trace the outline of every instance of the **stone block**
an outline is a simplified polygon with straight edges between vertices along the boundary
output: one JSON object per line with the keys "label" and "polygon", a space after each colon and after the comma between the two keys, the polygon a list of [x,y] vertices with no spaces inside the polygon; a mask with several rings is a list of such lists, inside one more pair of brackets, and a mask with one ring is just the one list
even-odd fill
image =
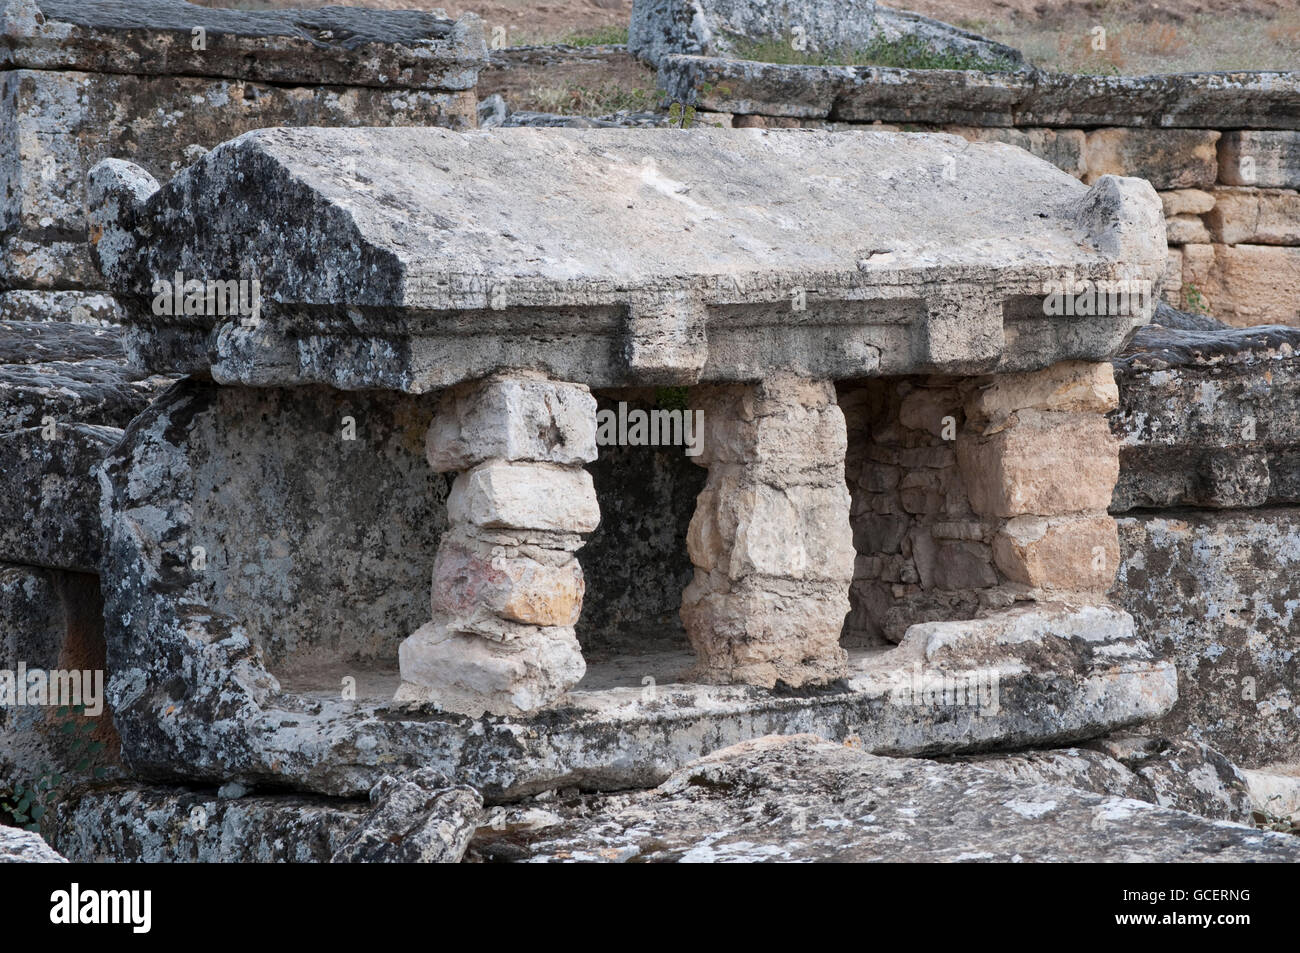
{"label": "stone block", "polygon": [[545,862],[605,859],[644,862],[965,862],[1108,862],[1120,857],[1148,862],[1267,861],[1294,863],[1300,856],[1296,838],[1111,794],[1091,793],[1070,785],[1017,778],[989,763],[957,764],[918,759],[876,757],[854,747],[805,734],[760,738],[714,752],[682,768],[655,790],[585,799],[579,807],[558,807],[549,825],[532,828],[509,825],[502,832],[488,832],[470,849],[476,859]]}
{"label": "stone block", "polygon": [[733,583],[720,573],[709,573],[697,568],[695,578],[683,594],[681,615],[697,659],[692,677],[705,682],[750,684],[770,688],[782,683],[793,687],[830,683],[845,676],[846,653],[838,642],[849,603],[846,584],[746,578]]}
{"label": "stone block", "polygon": [[1115,521],[1105,514],[1079,517],[1053,517],[1021,516],[1008,521],[993,542],[993,554],[999,569],[1011,580],[1038,589],[1072,592],[1106,592],[1113,583],[1118,566],[1120,553]]}
{"label": "stone block", "polygon": [[1027,410],[1105,414],[1118,406],[1118,393],[1112,367],[1107,363],[1063,362],[1040,371],[1001,375],[980,383],[965,404],[966,415],[972,420],[984,422],[1002,422],[1018,411]]}
{"label": "stone block", "polygon": [[1180,189],[1160,192],[1160,196],[1166,218],[1183,215],[1202,215],[1212,210],[1215,205],[1215,195],[1208,191],[1197,189]]}
{"label": "stone block", "polygon": [[1115,366],[1122,404],[1111,417],[1111,427],[1120,442],[1121,471],[1110,508],[1115,514],[1136,509],[1176,507],[1247,508],[1282,503],[1300,503],[1300,369],[1294,356],[1300,352],[1300,329],[1274,327],[1204,331],[1176,330],[1152,326],[1140,330]]}
{"label": "stone block", "polygon": [[437,771],[421,769],[400,777],[386,776],[371,790],[370,797],[374,810],[353,829],[331,858],[332,863],[459,863],[470,840],[483,818],[483,802],[478,792],[468,786],[453,786]]}
{"label": "stone block", "polygon": [[1264,324],[1300,325],[1300,302],[1294,292],[1300,284],[1300,248],[1269,245],[1236,244],[1184,245],[1183,282],[1197,289],[1210,313],[1234,327],[1247,327]]}
{"label": "stone block", "polygon": [[[668,294],[705,313],[700,384],[761,380],[778,368],[800,378],[829,380],[914,372],[961,373],[1029,370],[1067,359],[1108,360],[1132,327],[1135,315],[1076,318],[1015,313],[1028,296],[1041,295],[1042,268],[1025,269],[1026,255],[1052,269],[1109,279],[1158,280],[1168,258],[1162,210],[1152,188],[1139,180],[1103,177],[1090,189],[1021,150],[939,136],[787,130],[695,129],[685,138],[668,129],[501,129],[464,136],[444,129],[305,130],[281,128],[245,135],[200,158],[182,177],[188,186],[164,185],[132,212],[134,242],[96,250],[119,298],[128,304],[133,359],[154,370],[209,374],[223,382],[285,387],[305,382],[422,393],[520,368],[597,388],[657,382],[661,367],[628,363],[637,307]],[[153,277],[182,270],[223,275],[232,260],[265,262],[262,285],[277,289],[254,330],[229,317],[160,318],[149,310]],[[736,187],[784,195],[793,218],[780,224],[733,199]],[[578,179],[605,184],[567,196],[564,211],[575,227],[556,227],[554,183]],[[942,232],[948,248],[968,249],[951,262],[912,252]],[[849,172],[833,195],[816,183],[827,163]],[[525,245],[553,250],[542,267],[519,256]],[[281,227],[262,231],[233,224],[270,217]],[[708,248],[736,248],[733,259],[720,263]],[[293,265],[307,246],[319,267]],[[378,184],[367,192],[354,188],[357,173]],[[513,222],[509,237],[491,223],[503,215]],[[199,222],[231,223],[222,238]],[[287,199],[293,189],[307,189],[313,200]],[[950,160],[958,163],[955,182],[944,176]],[[317,314],[310,327],[288,315]],[[957,201],[965,214],[946,214]]]}
{"label": "stone block", "polygon": [[852,576],[853,559],[852,532],[848,517],[850,499],[846,486],[830,487],[797,486],[781,488],[726,478],[709,484],[700,495],[686,541],[693,564],[710,572],[717,570],[733,581],[756,575],[795,579],[848,581]]}
{"label": "stone block", "polygon": [[1021,148],[1038,157],[1050,162],[1063,171],[1082,180],[1087,170],[1085,159],[1086,133],[1078,129],[1021,128],[966,126],[944,126],[942,131],[961,136],[971,141],[1000,142]]}
{"label": "stone block", "polygon": [[1119,473],[1118,443],[1111,434],[1105,418],[1099,415],[1035,411],[1020,411],[1015,424],[985,438],[965,431],[957,441],[957,460],[974,512],[988,517],[1045,516],[1104,511],[1109,504]]}
{"label": "stone block", "polygon": [[1300,188],[1300,131],[1272,129],[1266,130],[1238,129],[1225,133],[1219,146],[1218,159],[1218,180],[1227,185],[1290,189]]}
{"label": "stone block", "polygon": [[488,460],[539,462],[578,466],[596,459],[596,401],[585,386],[525,377],[512,377],[467,384],[443,395],[427,436],[427,457],[436,472],[468,470]]}
{"label": "stone block", "polygon": [[433,615],[472,616],[479,608],[494,613],[507,620],[539,626],[573,626],[578,620],[585,588],[582,568],[575,557],[566,553],[556,554],[530,547],[532,554],[545,560],[510,552],[503,547],[492,547],[448,536],[442,540],[434,564],[432,590]]}
{"label": "stone block", "polygon": [[1166,225],[1167,239],[1171,245],[1179,245],[1201,243],[1209,243],[1211,239],[1211,233],[1199,216],[1191,215],[1178,215],[1166,218]]}
{"label": "stone block", "polygon": [[1217,512],[1187,510],[1164,514],[1132,514],[1118,518],[1123,561],[1110,598],[1131,612],[1155,650],[1178,666],[1178,699],[1169,716],[1142,728],[1140,733],[1187,737],[1215,748],[1240,767],[1252,768],[1300,758],[1300,723],[1295,702],[1295,686],[1300,675],[1300,625],[1296,624],[1300,593],[1300,513],[1293,506]]}
{"label": "stone block", "polygon": [[1280,245],[1293,246],[1300,245],[1300,191],[1282,189],[1244,188],[1221,187],[1213,190],[1215,206],[1204,218],[1214,242],[1227,244]]}
{"label": "stone block", "polygon": [[464,472],[457,477],[448,498],[448,518],[454,524],[471,525],[488,529],[515,529],[578,534],[592,532],[600,522],[600,515],[591,476],[583,470],[540,464],[491,461]]}
{"label": "stone block", "polygon": [[[367,11],[345,8],[252,11],[205,7],[172,0],[21,0],[6,5],[6,29],[0,45],[0,60],[6,69],[81,70],[98,73],[163,74],[248,78],[283,84],[385,86],[401,89],[471,89],[486,55],[481,23],[473,14],[453,21],[441,13],[410,10]],[[203,45],[195,45],[195,29],[203,29]]]}
{"label": "stone block", "polygon": [[1204,188],[1214,185],[1218,178],[1218,157],[1216,146],[1221,134],[1216,130],[1171,129],[1105,128],[1088,131],[1085,149],[1086,181],[1091,182],[1105,174],[1133,176],[1148,179],[1157,190]]}
{"label": "stone block", "polygon": [[394,699],[398,703],[431,704],[443,710],[477,718],[483,714],[516,715],[548,706],[579,682],[587,669],[572,628],[560,627],[534,629],[513,639],[496,641],[456,631],[436,618],[413,633],[398,648],[403,683]]}

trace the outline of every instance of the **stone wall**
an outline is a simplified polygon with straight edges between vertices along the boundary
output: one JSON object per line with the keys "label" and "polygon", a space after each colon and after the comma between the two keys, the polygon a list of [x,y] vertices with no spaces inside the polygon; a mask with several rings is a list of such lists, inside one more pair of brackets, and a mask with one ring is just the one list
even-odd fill
{"label": "stone wall", "polygon": [[853,496],[852,521],[857,557],[852,594],[853,608],[844,626],[849,644],[898,642],[914,623],[968,618],[1025,601],[1099,602],[1115,574],[1119,554],[1114,521],[1104,512],[1119,471],[1117,449],[1100,416],[1117,405],[1110,365],[1066,361],[1042,371],[989,377],[894,377],[841,387],[850,435],[847,476]]}
{"label": "stone wall", "polygon": [[1148,730],[1189,736],[1221,750],[1244,767],[1256,768],[1300,758],[1300,709],[1295,696],[1300,660],[1300,413],[1297,360],[1300,332],[1284,328],[1177,330],[1154,326],[1143,329],[1115,364],[1121,403],[1112,416],[1112,428],[1120,442],[1121,476],[1110,510],[1118,519],[1123,560],[1111,597],[1130,611],[1164,656],[1177,663],[1180,696],[1173,712]]}
{"label": "stone wall", "polygon": [[1300,80],[1295,73],[1193,74],[1145,77],[1103,77],[839,67],[789,66],[677,54],[660,60],[660,84],[673,97],[742,128],[889,129],[913,132],[948,132],[973,141],[1001,141],[1027,150],[1088,183],[1107,173],[1145,178],[1162,194],[1170,254],[1161,296],[1175,306],[1210,313],[1236,327],[1266,324],[1300,325],[1300,304],[1293,290],[1300,284],[1300,125],[1294,104],[1300,96]]}
{"label": "stone wall", "polygon": [[91,260],[85,216],[86,173],[100,158],[127,156],[164,182],[207,149],[247,131],[272,126],[436,125],[471,129],[476,123],[475,81],[486,52],[478,19],[471,15],[456,21],[425,13],[346,10],[257,13],[199,7],[173,0],[141,5],[115,0],[8,0],[0,70],[0,170],[0,289],[27,294],[0,298],[0,318],[74,319],[77,313],[96,306],[103,280]]}

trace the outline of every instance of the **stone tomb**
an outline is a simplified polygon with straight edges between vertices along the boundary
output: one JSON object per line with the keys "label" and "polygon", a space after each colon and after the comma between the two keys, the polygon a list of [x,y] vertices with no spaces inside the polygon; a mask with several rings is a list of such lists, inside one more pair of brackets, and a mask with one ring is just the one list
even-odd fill
{"label": "stone tomb", "polygon": [[[1108,176],[1089,187],[1014,148],[937,136],[724,130],[498,130],[463,133],[429,129],[259,130],[222,145],[161,187],[135,165],[110,159],[91,171],[91,216],[101,270],[127,307],[127,354],[139,369],[190,375],[132,424],[102,477],[109,688],[126,762],[143,777],[272,783],[332,794],[358,795],[395,766],[438,766],[496,799],[564,783],[607,787],[652,783],[716,746],[772,732],[815,731],[883,754],[953,752],[1086,738],[1165,714],[1176,699],[1172,666],[1153,658],[1125,613],[1104,603],[1119,553],[1108,505],[1119,453],[1103,417],[1116,403],[1108,359],[1149,315],[1164,262],[1163,211],[1146,182]],[[701,454],[675,462],[708,468],[690,522],[623,553],[662,583],[659,599],[679,604],[685,634],[585,660],[580,608],[605,597],[588,589],[582,545],[600,527],[602,504],[592,477],[612,448],[597,447],[597,400],[640,399],[680,387],[705,420]],[[216,314],[198,291],[216,280],[258,280],[263,298],[257,316]],[[180,274],[196,295],[189,315],[156,314],[153,283]],[[1093,296],[1094,306],[1063,309],[1052,287]],[[674,582],[686,557],[694,573],[680,598]]]}

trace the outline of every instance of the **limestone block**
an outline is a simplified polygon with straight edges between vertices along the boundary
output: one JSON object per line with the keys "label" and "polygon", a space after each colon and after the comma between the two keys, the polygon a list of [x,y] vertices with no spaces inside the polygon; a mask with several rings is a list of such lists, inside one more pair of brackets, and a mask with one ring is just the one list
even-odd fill
{"label": "limestone block", "polygon": [[1219,147],[1218,163],[1219,181],[1228,185],[1291,189],[1300,188],[1300,131],[1239,129],[1225,133]]}
{"label": "limestone block", "polygon": [[743,683],[771,688],[779,682],[792,686],[824,683],[845,676],[846,653],[838,641],[849,606],[847,587],[843,584],[747,578],[733,585],[720,573],[708,573],[700,569],[683,595],[681,615],[698,661],[692,676],[704,682]]}
{"label": "limestone block", "polygon": [[[471,89],[486,53],[481,22],[472,14],[453,21],[442,13],[411,10],[366,11],[332,7],[316,10],[241,10],[196,6],[175,0],[23,0],[5,5],[6,27],[0,46],[0,59],[7,69],[76,70],[110,74],[167,74],[253,78],[288,85],[377,85],[403,89]],[[205,44],[195,47],[193,30],[203,29]]]}
{"label": "limestone block", "polygon": [[1300,857],[1297,838],[1113,794],[1081,790],[1064,779],[1021,777],[992,765],[874,756],[857,747],[804,733],[757,738],[716,751],[682,768],[654,790],[585,799],[571,806],[557,806],[548,826],[532,830],[522,826],[497,834],[487,831],[471,850],[481,860],[519,860],[557,863],[589,858],[634,859],[639,862],[945,862],[1108,862],[1118,857],[1145,862],[1271,861],[1294,864]]}
{"label": "limestone block", "polygon": [[326,863],[369,812],[366,801],[297,793],[252,793],[239,798],[219,798],[214,790],[120,781],[75,789],[49,815],[48,838],[75,863]]}
{"label": "limestone block", "polygon": [[1300,285],[1300,248],[1268,245],[1236,244],[1184,245],[1183,281],[1199,291],[1210,313],[1236,328],[1267,324],[1300,325],[1300,300],[1294,292]]}
{"label": "limestone block", "polygon": [[1174,245],[1178,245],[1198,243],[1207,243],[1211,241],[1211,234],[1199,216],[1192,215],[1177,215],[1166,219],[1167,240]]}
{"label": "limestone block", "polygon": [[945,126],[942,131],[961,136],[971,141],[1002,142],[1024,149],[1034,155],[1050,162],[1074,177],[1082,179],[1086,173],[1085,152],[1086,133],[1080,129],[1013,128],[986,126]]}
{"label": "limestone block", "polygon": [[515,639],[500,642],[456,631],[436,618],[413,633],[398,647],[402,682],[394,700],[398,703],[434,704],[443,709],[476,718],[485,713],[504,715],[534,711],[553,702],[580,681],[587,668],[572,628],[558,627],[534,630]]}
{"label": "limestone block", "polygon": [[1167,266],[1161,280],[1160,296],[1162,300],[1175,306],[1182,306],[1183,262],[1183,252],[1181,248],[1171,246],[1168,250]]}
{"label": "limestone block", "polygon": [[1285,189],[1243,188],[1222,187],[1212,190],[1216,206],[1204,217],[1214,242],[1227,244],[1286,245],[1300,245],[1300,191]]}
{"label": "limestone block", "polygon": [[1111,428],[1120,441],[1121,473],[1110,508],[1115,514],[1139,508],[1193,507],[1204,508],[1247,508],[1283,503],[1300,503],[1300,364],[1294,358],[1300,347],[1300,328],[1221,329],[1210,331],[1176,330],[1153,326],[1141,329],[1115,365],[1121,398],[1120,410],[1111,416]]}
{"label": "limestone block", "polygon": [[1174,129],[1105,128],[1088,131],[1085,148],[1086,182],[1092,182],[1104,174],[1126,175],[1148,179],[1156,189],[1163,190],[1212,187],[1218,177],[1218,159],[1216,148],[1221,133],[1213,130]]}
{"label": "limestone block", "polygon": [[693,405],[703,411],[704,429],[702,451],[693,461],[707,467],[735,465],[746,481],[766,481],[778,487],[797,484],[842,485],[843,464],[847,450],[847,436],[843,413],[837,405],[833,383],[780,377],[764,381],[755,386],[740,385],[700,388],[692,397]]}
{"label": "limestone block", "polygon": [[1036,588],[1072,592],[1106,592],[1113,583],[1119,562],[1119,542],[1114,519],[1103,514],[1083,517],[1053,517],[1021,516],[1008,521],[994,539],[993,552],[998,568],[1012,580]]}
{"label": "limestone block", "polygon": [[[249,134],[211,151],[144,201],[136,213],[139,247],[121,263],[100,262],[127,275],[112,286],[129,304],[134,360],[159,371],[210,372],[215,380],[269,386],[323,383],[350,390],[389,389],[421,394],[521,368],[598,388],[659,382],[665,370],[698,376],[702,384],[761,380],[780,370],[813,380],[837,380],[928,371],[953,374],[1034,369],[1063,359],[1108,360],[1132,328],[1134,315],[1071,317],[1023,312],[1025,300],[1042,289],[1043,267],[1108,279],[1158,280],[1167,258],[1163,213],[1154,190],[1144,181],[1104,176],[1090,189],[1039,159],[997,143],[960,143],[944,136],[792,130],[694,129],[685,138],[668,129],[489,129],[471,136],[436,128],[272,129]],[[262,262],[262,286],[276,289],[255,335],[229,316],[159,317],[148,310],[153,276],[177,271],[223,274],[234,260]],[[783,195],[782,221],[735,199],[736,189]],[[643,363],[628,343],[673,345],[675,357]],[[579,180],[593,187],[565,192],[561,226],[553,199],[557,184]],[[671,300],[680,306],[660,323],[640,308]],[[819,177],[831,165],[843,181],[828,191]],[[549,249],[544,261],[528,261],[531,246]],[[314,267],[297,267],[307,248]],[[277,229],[251,227],[273,218]],[[358,174],[375,184],[358,190]],[[937,259],[928,250],[943,235]],[[312,323],[290,318],[310,311]]]}
{"label": "limestone block", "polygon": [[735,54],[738,46],[746,42],[787,41],[794,35],[804,36],[811,51],[844,51],[862,47],[877,38],[896,40],[906,36],[930,49],[948,53],[960,53],[1000,62],[1008,67],[1024,65],[1020,52],[978,35],[915,13],[878,7],[875,0],[805,0],[777,5],[756,4],[740,0],[638,0],[633,4],[628,43],[631,52],[654,64],[673,52],[712,56]]}
{"label": "limestone block", "polygon": [[516,529],[568,533],[590,533],[599,525],[600,515],[591,476],[583,470],[545,464],[490,461],[460,474],[455,481],[448,499],[448,518],[454,524],[467,524],[490,529]]}
{"label": "limestone block", "polygon": [[427,437],[427,457],[436,472],[468,470],[488,460],[527,461],[579,466],[596,459],[596,401],[586,386],[526,377],[509,377],[464,385],[447,392],[442,398]]}
{"label": "limestone block", "polygon": [[848,517],[851,497],[843,482],[834,487],[796,486],[784,488],[748,483],[730,476],[709,483],[700,495],[686,540],[692,563],[710,572],[717,570],[733,581],[754,575],[813,580],[850,581],[855,553],[852,543],[853,532]]}
{"label": "limestone block", "polygon": [[541,626],[573,626],[578,620],[585,588],[582,569],[577,559],[570,554],[531,550],[541,559],[509,552],[505,547],[484,546],[469,539],[445,536],[440,544],[433,571],[432,606],[434,615],[469,616],[479,609],[489,610],[507,620]]}
{"label": "limestone block", "polygon": [[1118,391],[1110,363],[1062,362],[1041,371],[1000,375],[978,386],[966,403],[966,413],[971,420],[1001,422],[1019,410],[1055,411],[1105,414],[1118,407]]}
{"label": "limestone block", "polygon": [[1179,189],[1159,192],[1166,218],[1183,215],[1200,215],[1208,212],[1215,207],[1215,195],[1208,191],[1197,189]]}
{"label": "limestone block", "polygon": [[984,438],[964,431],[957,441],[957,461],[974,511],[983,516],[1059,515],[1106,510],[1119,474],[1118,442],[1113,438],[1104,416],[1078,413],[1019,411],[1016,424]]}

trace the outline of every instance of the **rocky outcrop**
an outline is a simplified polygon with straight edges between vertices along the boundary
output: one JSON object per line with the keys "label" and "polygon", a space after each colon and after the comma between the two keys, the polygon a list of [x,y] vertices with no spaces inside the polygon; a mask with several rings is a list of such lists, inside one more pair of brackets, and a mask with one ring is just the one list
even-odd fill
{"label": "rocky outcrop", "polygon": [[733,0],[636,0],[633,6],[628,43],[629,50],[654,65],[668,55],[682,53],[709,56],[731,56],[743,53],[749,45],[765,43],[790,43],[792,51],[848,56],[881,42],[894,43],[904,40],[933,54],[957,54],[1004,69],[1027,68],[1021,54],[1010,47],[919,14],[885,8],[872,0],[799,0],[793,3],[767,4]]}
{"label": "rocky outcrop", "polygon": [[813,737],[763,738],[722,750],[683,768],[655,790],[566,802],[553,800],[502,814],[472,842],[469,855],[478,859],[565,862],[777,862],[787,861],[890,862],[1270,861],[1293,862],[1300,858],[1300,844],[1295,838],[1224,821],[1213,821],[1134,799],[1090,793],[1059,784],[1018,782],[978,764],[943,765],[928,761],[882,758]]}

